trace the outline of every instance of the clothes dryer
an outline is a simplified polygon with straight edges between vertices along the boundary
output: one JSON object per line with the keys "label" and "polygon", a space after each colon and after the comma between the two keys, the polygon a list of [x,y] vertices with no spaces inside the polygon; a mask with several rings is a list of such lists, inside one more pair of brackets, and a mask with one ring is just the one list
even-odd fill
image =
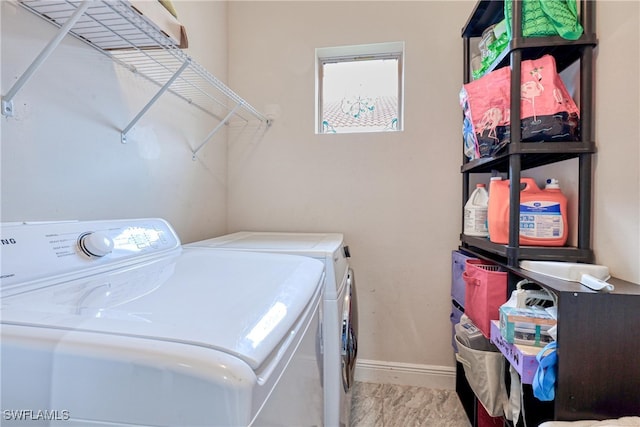
{"label": "clothes dryer", "polygon": [[119,426],[309,426],[322,424],[323,406],[320,308],[324,290],[323,264],[316,260],[298,256],[203,249],[183,249],[170,224],[158,219],[1,225],[2,297],[0,314],[2,411],[3,423],[20,425]]}
{"label": "clothes dryer", "polygon": [[343,235],[339,233],[292,233],[270,232],[250,232],[244,231],[188,244],[184,247],[214,248],[232,251],[246,251],[301,255],[322,261],[325,265],[326,285],[324,294],[323,339],[324,367],[324,425],[330,427],[349,426],[352,389],[356,362],[358,323],[356,289],[353,269],[349,267],[348,259],[350,255],[348,246],[345,245]]}

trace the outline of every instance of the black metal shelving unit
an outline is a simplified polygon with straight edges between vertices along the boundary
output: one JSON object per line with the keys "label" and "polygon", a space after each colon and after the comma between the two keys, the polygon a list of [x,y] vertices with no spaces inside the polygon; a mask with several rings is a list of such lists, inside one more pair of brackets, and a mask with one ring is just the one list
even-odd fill
{"label": "black metal shelving unit", "polygon": [[[490,71],[504,66],[511,66],[511,100],[510,123],[520,123],[520,85],[521,61],[549,54],[553,55],[559,72],[579,60],[580,85],[579,89],[580,103],[581,140],[577,142],[522,142],[520,126],[511,126],[511,141],[504,152],[496,156],[468,161],[464,154],[460,170],[463,175],[463,207],[470,195],[470,175],[496,171],[507,174],[511,182],[520,183],[521,171],[570,159],[578,158],[578,234],[576,247],[536,247],[519,245],[519,209],[510,209],[509,228],[509,241],[507,245],[495,245],[489,239],[460,235],[460,249],[470,254],[500,264],[508,273],[508,289],[513,291],[516,282],[524,278],[555,293],[557,297],[558,319],[557,343],[558,353],[556,396],[549,414],[535,413],[541,419],[527,419],[535,424],[544,419],[564,420],[605,419],[640,414],[640,401],[636,392],[640,387],[640,365],[635,361],[640,349],[640,342],[629,335],[628,331],[640,328],[640,285],[615,278],[607,280],[616,287],[612,293],[595,292],[575,282],[561,280],[519,269],[519,260],[563,261],[593,263],[594,259],[591,239],[592,217],[592,158],[595,153],[593,85],[594,77],[594,50],[597,45],[595,30],[595,0],[581,0],[579,14],[584,33],[579,40],[571,41],[556,37],[522,38],[522,4],[521,0],[513,0],[512,39],[504,53],[492,64]],[[486,28],[504,18],[504,0],[479,0],[462,30],[464,61],[464,83],[471,81],[471,39],[481,36]],[[520,185],[510,185],[509,203],[512,208],[520,205]]]}
{"label": "black metal shelving unit", "polygon": [[[522,142],[520,126],[512,126],[510,141],[504,152],[496,156],[468,161],[464,155],[461,170],[463,177],[463,205],[468,201],[470,190],[470,174],[496,171],[506,173],[512,182],[520,183],[521,171],[573,158],[579,158],[578,197],[578,239],[576,247],[546,248],[519,245],[519,209],[510,209],[509,242],[506,246],[495,244],[486,239],[461,235],[462,248],[473,252],[477,251],[499,257],[508,267],[515,268],[520,260],[559,260],[577,262],[593,262],[593,252],[591,248],[592,156],[597,150],[593,135],[593,50],[597,44],[595,32],[595,6],[593,1],[582,1],[580,13],[584,33],[578,40],[570,41],[557,36],[529,38],[523,38],[521,26],[522,2],[513,1],[512,38],[504,52],[494,61],[489,71],[506,66],[511,66],[511,96],[510,123],[520,123],[520,85],[521,61],[549,54],[553,55],[559,72],[579,60],[580,64],[580,100],[581,142]],[[504,1],[483,0],[478,2],[462,31],[464,59],[463,64],[463,83],[471,82],[471,39],[480,36],[487,27],[504,19]],[[510,206],[520,206],[520,195],[519,186],[510,186]]]}

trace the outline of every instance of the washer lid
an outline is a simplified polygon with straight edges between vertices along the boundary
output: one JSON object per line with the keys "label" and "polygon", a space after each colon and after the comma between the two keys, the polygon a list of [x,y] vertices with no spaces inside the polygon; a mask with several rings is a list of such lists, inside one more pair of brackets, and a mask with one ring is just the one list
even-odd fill
{"label": "washer lid", "polygon": [[183,247],[204,247],[238,251],[268,252],[306,256],[321,260],[325,263],[325,272],[327,277],[324,298],[331,300],[337,299],[343,288],[347,273],[348,263],[344,246],[344,236],[339,233],[306,233],[284,232],[254,232],[244,231],[230,234],[189,244]]}
{"label": "washer lid", "polygon": [[186,247],[199,246],[217,247],[225,249],[251,250],[258,251],[288,253],[319,258],[324,258],[331,255],[341,248],[344,239],[341,233],[298,233],[276,232],[248,232],[244,231],[230,234],[185,245]]}
{"label": "washer lid", "polygon": [[261,366],[289,333],[295,331],[297,319],[322,286],[323,263],[310,258],[286,255],[228,251],[208,249],[185,249],[182,254],[63,283],[53,284],[36,290],[2,299],[2,323],[30,325],[102,333],[106,342],[114,335],[169,341],[217,349],[239,357],[255,370]]}

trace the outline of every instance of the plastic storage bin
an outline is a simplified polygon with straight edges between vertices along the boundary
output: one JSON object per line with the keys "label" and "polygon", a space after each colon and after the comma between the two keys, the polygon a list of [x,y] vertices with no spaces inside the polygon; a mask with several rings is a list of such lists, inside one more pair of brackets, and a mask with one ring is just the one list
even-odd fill
{"label": "plastic storage bin", "polygon": [[528,346],[520,346],[508,343],[501,335],[499,324],[497,321],[492,321],[491,341],[501,352],[509,363],[515,368],[519,375],[523,384],[532,384],[538,365],[536,357],[541,348]]}
{"label": "plastic storage bin", "polygon": [[499,308],[507,299],[507,273],[502,271],[500,267],[487,261],[470,259],[466,261],[466,267],[463,277],[466,285],[465,292],[465,313],[482,332],[485,337],[489,338],[491,330],[491,320],[499,320]]}
{"label": "plastic storage bin", "polygon": [[455,325],[459,323],[460,319],[464,312],[465,298],[465,283],[462,277],[466,267],[466,260],[476,258],[459,250],[454,250],[452,253],[452,270],[451,293],[452,306],[450,316],[452,332],[452,346],[455,352],[458,352],[455,337]]}
{"label": "plastic storage bin", "polygon": [[470,259],[478,259],[459,250],[452,251],[452,280],[451,295],[453,300],[457,301],[460,306],[465,307],[465,299],[466,285],[463,279],[463,274],[466,268],[466,261]]}

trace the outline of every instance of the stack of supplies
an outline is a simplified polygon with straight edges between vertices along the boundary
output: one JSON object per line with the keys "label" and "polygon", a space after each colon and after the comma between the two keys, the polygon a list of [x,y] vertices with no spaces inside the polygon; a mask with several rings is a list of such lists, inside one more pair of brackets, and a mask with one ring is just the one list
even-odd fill
{"label": "stack of supplies", "polygon": [[509,343],[543,347],[554,339],[549,332],[552,327],[556,325],[557,321],[547,310],[539,307],[531,307],[521,308],[502,306],[500,309],[500,330],[502,337]]}

